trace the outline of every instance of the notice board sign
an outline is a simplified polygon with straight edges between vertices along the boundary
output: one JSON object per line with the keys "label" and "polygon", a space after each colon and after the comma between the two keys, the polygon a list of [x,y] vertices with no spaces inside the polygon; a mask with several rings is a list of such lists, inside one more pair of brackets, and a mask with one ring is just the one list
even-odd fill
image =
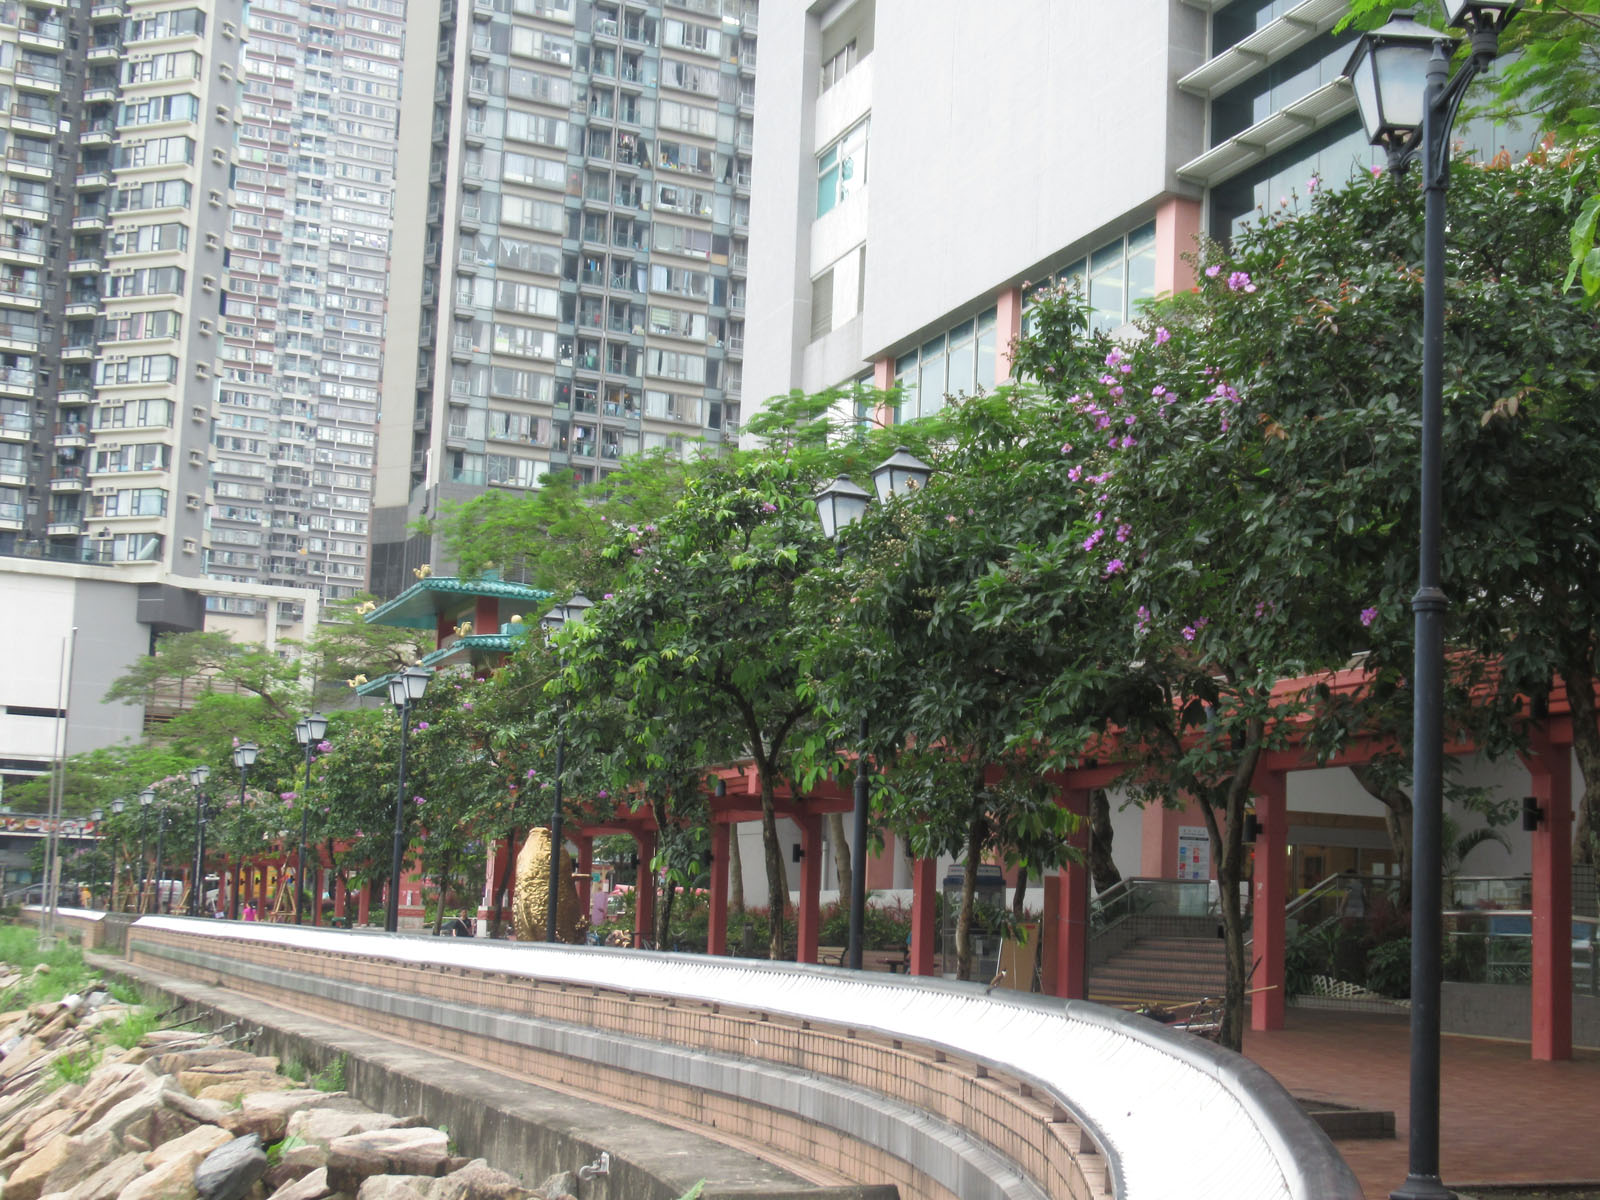
{"label": "notice board sign", "polygon": [[1180,826],[1178,830],[1178,847],[1177,878],[1181,880],[1209,880],[1211,873],[1211,849],[1207,829],[1203,826]]}

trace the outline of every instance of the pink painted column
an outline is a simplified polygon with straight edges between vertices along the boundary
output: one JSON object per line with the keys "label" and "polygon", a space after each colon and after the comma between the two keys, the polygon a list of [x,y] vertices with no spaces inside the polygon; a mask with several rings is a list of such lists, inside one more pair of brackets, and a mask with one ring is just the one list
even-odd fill
{"label": "pink painted column", "polygon": [[[1023,296],[1021,288],[1013,287],[1002,292],[997,299],[995,379],[993,383],[997,385],[1010,380],[1013,361],[1013,343],[1021,336],[1022,324]],[[978,380],[981,385],[988,387],[988,381]]]}
{"label": "pink painted column", "polygon": [[500,630],[499,607],[498,597],[476,597],[473,618],[472,634],[479,635],[498,634]]}
{"label": "pink painted column", "polygon": [[1288,822],[1286,805],[1287,775],[1283,772],[1258,771],[1254,783],[1257,794],[1255,809],[1259,828],[1256,840],[1252,884],[1253,944],[1251,952],[1259,961],[1259,970],[1247,983],[1247,987],[1262,988],[1251,996],[1251,1028],[1259,1032],[1284,1028],[1286,1000],[1285,981]]}
{"label": "pink painted column", "polygon": [[654,939],[654,927],[655,891],[651,864],[656,850],[656,833],[652,830],[643,830],[634,835],[638,847],[639,865],[636,881],[636,910],[634,934],[634,944],[636,948],[642,946],[645,940]]}
{"label": "pink painted column", "polygon": [[[880,392],[885,392],[894,386],[894,357],[883,357],[873,361],[873,387]],[[873,414],[874,421],[881,426],[893,424],[894,408],[887,404],[879,404]]]}
{"label": "pink painted column", "polygon": [[866,861],[866,878],[868,890],[886,890],[894,887],[897,838],[892,832],[885,830],[883,834],[883,850],[881,854],[869,854]]}
{"label": "pink painted column", "polygon": [[1156,216],[1156,291],[1158,296],[1187,291],[1194,286],[1195,278],[1192,264],[1183,257],[1197,253],[1202,220],[1201,204],[1194,200],[1175,197],[1166,201],[1158,208]]}
{"label": "pink painted column", "polygon": [[578,849],[576,889],[578,895],[580,912],[588,919],[592,919],[593,850],[594,840],[592,836],[574,836],[573,839]]}
{"label": "pink painted column", "polygon": [[1205,827],[1204,816],[1191,801],[1185,808],[1177,809],[1158,804],[1148,804],[1142,811],[1140,875],[1147,878],[1176,879],[1178,872],[1179,830],[1184,826]]}
{"label": "pink painted column", "polygon": [[[1055,996],[1076,999],[1086,999],[1088,986],[1088,955],[1089,870],[1086,862],[1068,862],[1058,872],[1055,970],[1052,991]],[[1063,801],[1080,819],[1077,829],[1070,837],[1069,844],[1086,854],[1088,838],[1087,806],[1088,794],[1084,789],[1068,789],[1063,792]]]}
{"label": "pink painted column", "polygon": [[818,958],[820,915],[821,863],[821,818],[816,815],[805,815],[796,819],[800,829],[802,853],[797,921],[796,963],[816,963]]}
{"label": "pink painted column", "polygon": [[1532,794],[1542,811],[1538,826],[1532,835],[1532,945],[1531,1052],[1536,1061],[1563,1061],[1572,1059],[1572,902],[1571,889],[1572,833],[1571,759],[1568,747],[1536,743],[1538,754],[1528,757]]}
{"label": "pink painted column", "polygon": [[727,923],[729,903],[729,861],[730,827],[726,822],[714,822],[712,826],[712,855],[710,875],[710,910],[708,932],[708,954],[721,956],[727,954]]}
{"label": "pink painted column", "polygon": [[343,920],[347,914],[348,894],[347,887],[342,877],[336,877],[334,884],[333,915],[336,920]]}

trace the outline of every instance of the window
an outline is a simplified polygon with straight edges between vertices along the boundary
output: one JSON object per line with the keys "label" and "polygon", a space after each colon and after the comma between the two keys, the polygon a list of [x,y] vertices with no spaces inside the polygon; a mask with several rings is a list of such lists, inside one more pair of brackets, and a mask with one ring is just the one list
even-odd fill
{"label": "window", "polygon": [[898,358],[895,365],[895,384],[901,393],[896,413],[896,422],[931,415],[943,408],[946,395],[969,394],[996,384],[996,309],[991,309],[953,327]]}
{"label": "window", "polygon": [[811,340],[817,340],[832,331],[834,279],[834,271],[830,269],[812,281],[811,288]]}
{"label": "window", "polygon": [[663,22],[663,46],[682,49],[714,56],[721,56],[721,31],[691,22],[669,19]]}
{"label": "window", "polygon": [[703,356],[663,350],[658,348],[648,348],[646,352],[646,373],[664,378],[680,380],[696,383],[704,383],[706,378],[706,361]]}
{"label": "window", "polygon": [[[1098,332],[1109,332],[1131,321],[1137,314],[1140,303],[1156,296],[1156,271],[1155,226],[1152,221],[1095,249],[1087,257],[1071,262],[1038,285],[1040,289],[1065,284],[1085,295],[1089,304],[1091,327]],[[1023,329],[1028,330],[1028,309],[1025,305]]]}
{"label": "window", "polygon": [[857,43],[853,38],[821,66],[819,93],[827,91],[837,84],[857,63]]}
{"label": "window", "polygon": [[817,156],[818,183],[817,190],[817,217],[821,217],[842,203],[866,181],[868,120],[863,120]]}

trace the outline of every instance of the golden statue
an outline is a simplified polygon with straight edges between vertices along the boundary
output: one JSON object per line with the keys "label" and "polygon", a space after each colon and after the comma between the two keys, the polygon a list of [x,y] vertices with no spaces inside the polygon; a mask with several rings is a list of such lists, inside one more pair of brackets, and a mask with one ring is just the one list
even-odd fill
{"label": "golden statue", "polygon": [[[548,829],[537,828],[531,830],[517,858],[512,908],[516,938],[520,941],[546,941],[549,888],[550,836]],[[558,941],[570,944],[579,943],[588,924],[583,913],[573,878],[571,856],[563,849],[560,856],[561,881],[558,901],[557,924]]]}

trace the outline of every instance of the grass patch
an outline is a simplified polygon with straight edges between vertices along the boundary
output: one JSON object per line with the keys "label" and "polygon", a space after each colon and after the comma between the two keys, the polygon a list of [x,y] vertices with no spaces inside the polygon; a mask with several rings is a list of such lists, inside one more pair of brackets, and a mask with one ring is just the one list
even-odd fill
{"label": "grass patch", "polygon": [[104,1034],[107,1040],[124,1050],[131,1049],[138,1045],[146,1035],[156,1028],[157,1017],[154,1012],[146,1008],[138,1008],[131,1011],[121,1021],[104,1027]]}
{"label": "grass patch", "polygon": [[305,1139],[297,1135],[289,1135],[265,1149],[269,1168],[280,1164],[285,1153],[293,1149],[308,1144]]}
{"label": "grass patch", "polygon": [[[49,952],[40,953],[36,930],[21,926],[2,926],[0,930],[0,960],[22,975],[21,982],[0,995],[0,1007],[18,1007],[56,1001],[71,993],[84,991],[87,984],[97,979],[97,973],[84,964],[80,946],[61,938]],[[34,974],[34,969],[42,963],[48,967],[48,973]]]}
{"label": "grass patch", "polygon": [[331,1062],[320,1072],[310,1080],[312,1085],[318,1091],[327,1092],[344,1091],[347,1085],[347,1056],[342,1054]]}
{"label": "grass patch", "polygon": [[127,981],[118,979],[110,982],[107,989],[112,998],[126,1005],[149,1006],[143,995],[136,986]]}
{"label": "grass patch", "polygon": [[51,1065],[52,1080],[55,1086],[85,1083],[99,1060],[99,1051],[95,1049],[87,1049],[79,1052],[57,1056]]}
{"label": "grass patch", "polygon": [[281,1073],[290,1079],[298,1083],[304,1083],[309,1073],[304,1063],[297,1059],[289,1059],[281,1066]]}

